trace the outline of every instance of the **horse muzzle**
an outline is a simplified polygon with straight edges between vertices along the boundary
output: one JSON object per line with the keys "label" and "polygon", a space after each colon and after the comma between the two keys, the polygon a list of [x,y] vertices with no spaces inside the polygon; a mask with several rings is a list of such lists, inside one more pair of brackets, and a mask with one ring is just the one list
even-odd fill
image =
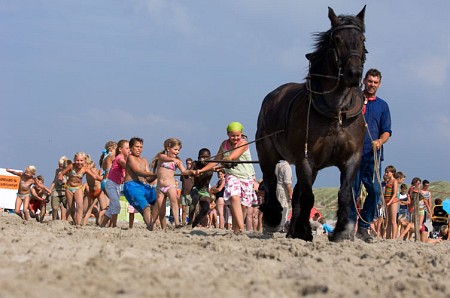
{"label": "horse muzzle", "polygon": [[354,67],[344,70],[344,71],[341,75],[343,81],[347,88],[348,87],[358,87],[361,81],[363,72],[363,68],[356,66],[358,67]]}

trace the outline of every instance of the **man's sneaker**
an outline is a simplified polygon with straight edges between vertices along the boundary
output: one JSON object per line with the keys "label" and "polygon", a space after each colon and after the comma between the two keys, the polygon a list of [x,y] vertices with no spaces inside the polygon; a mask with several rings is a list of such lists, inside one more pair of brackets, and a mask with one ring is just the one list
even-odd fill
{"label": "man's sneaker", "polygon": [[358,229],[356,233],[356,237],[362,240],[367,243],[372,243],[373,241],[373,237],[368,233],[368,229],[360,227],[358,227]]}

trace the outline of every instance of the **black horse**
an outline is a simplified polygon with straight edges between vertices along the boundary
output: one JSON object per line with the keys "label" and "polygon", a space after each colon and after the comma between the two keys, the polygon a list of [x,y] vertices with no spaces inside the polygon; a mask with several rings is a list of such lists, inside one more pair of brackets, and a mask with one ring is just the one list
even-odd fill
{"label": "black horse", "polygon": [[293,213],[287,236],[312,241],[311,227],[309,223],[310,211],[314,204],[314,198],[312,187],[319,170],[333,165],[340,169],[340,190],[338,196],[337,222],[334,234],[330,236],[330,240],[353,239],[352,233],[347,232],[348,216],[353,199],[352,186],[361,161],[362,149],[365,132],[365,123],[361,112],[363,105],[363,96],[359,85],[361,81],[366,52],[365,43],[364,7],[357,16],[336,15],[330,7],[328,15],[332,26],[328,31],[316,34],[315,52],[306,55],[310,63],[309,72],[305,83],[288,83],[279,87],[267,95],[262,103],[257,125],[256,139],[260,139],[256,145],[266,191],[265,203],[261,208],[266,229],[277,228],[281,220],[281,206],[276,197],[276,185],[277,179],[274,173],[275,164],[280,160],[286,160],[295,165],[298,182],[295,186],[293,194]]}

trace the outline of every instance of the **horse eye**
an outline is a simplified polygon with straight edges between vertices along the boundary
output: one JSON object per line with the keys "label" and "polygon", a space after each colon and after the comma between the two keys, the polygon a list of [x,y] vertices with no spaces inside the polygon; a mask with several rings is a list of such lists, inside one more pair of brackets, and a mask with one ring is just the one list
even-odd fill
{"label": "horse eye", "polygon": [[334,39],[336,44],[341,44],[343,39],[339,36],[335,36],[335,38]]}

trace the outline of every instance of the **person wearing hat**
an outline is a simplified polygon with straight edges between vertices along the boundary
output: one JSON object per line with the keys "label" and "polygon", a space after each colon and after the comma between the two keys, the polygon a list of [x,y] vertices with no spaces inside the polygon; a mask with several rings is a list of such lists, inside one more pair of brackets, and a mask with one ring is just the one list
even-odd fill
{"label": "person wearing hat", "polygon": [[[244,162],[252,161],[249,148],[245,135],[243,135],[243,125],[238,122],[232,122],[228,124],[226,131],[227,131],[228,139],[222,142],[216,155],[214,160],[227,160],[240,162],[244,163],[237,163],[230,167],[225,167],[225,183],[224,200],[230,202],[230,206],[233,219],[232,226],[235,234],[241,234],[244,230],[244,220],[247,207],[251,208],[252,204],[257,201],[256,194],[253,187],[255,171],[252,164]],[[201,169],[197,171],[197,174],[211,170],[216,170],[217,162],[211,162]]]}

